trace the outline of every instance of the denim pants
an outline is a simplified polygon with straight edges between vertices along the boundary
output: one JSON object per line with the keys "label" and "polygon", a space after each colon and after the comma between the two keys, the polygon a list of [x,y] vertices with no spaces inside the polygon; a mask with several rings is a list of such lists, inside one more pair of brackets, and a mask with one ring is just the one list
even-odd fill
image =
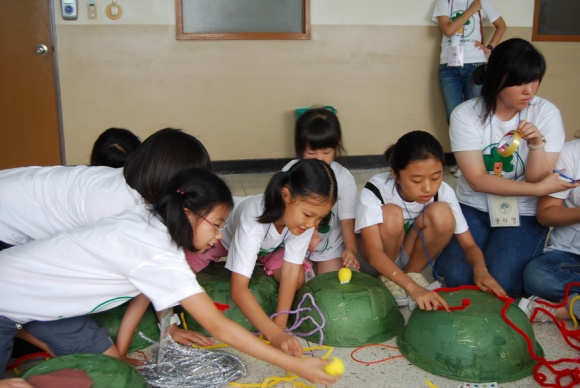
{"label": "denim pants", "polygon": [[[572,282],[580,282],[580,255],[568,252],[556,250],[547,251],[533,260],[526,266],[523,277],[525,293],[529,296],[534,295],[552,302],[558,302],[563,301],[565,290],[568,284]],[[573,299],[574,295],[580,294],[580,287],[572,287],[570,291],[569,300]],[[575,316],[580,317],[580,303],[576,302],[573,307]]]}
{"label": "denim pants", "polygon": [[[540,225],[534,216],[520,216],[520,227],[490,227],[489,213],[480,211],[472,207],[460,204],[463,213],[476,243],[483,253],[488,271],[512,298],[517,298],[523,294],[523,273],[526,266],[531,260],[542,253],[544,246],[548,229]],[[472,266],[467,262],[463,250],[454,236],[434,264],[438,275],[443,277],[447,287],[453,287],[469,284],[474,284]]]}
{"label": "denim pants", "polygon": [[5,317],[0,316],[0,381],[4,376],[5,370],[11,355],[15,336],[19,328],[17,323]]}
{"label": "denim pants", "polygon": [[441,64],[439,68],[439,80],[445,106],[447,121],[449,122],[451,113],[457,106],[463,102],[473,98],[479,96],[481,92],[481,85],[476,85],[472,82],[471,77],[474,70],[485,63],[472,63],[466,64],[462,67],[450,67],[445,64]]}

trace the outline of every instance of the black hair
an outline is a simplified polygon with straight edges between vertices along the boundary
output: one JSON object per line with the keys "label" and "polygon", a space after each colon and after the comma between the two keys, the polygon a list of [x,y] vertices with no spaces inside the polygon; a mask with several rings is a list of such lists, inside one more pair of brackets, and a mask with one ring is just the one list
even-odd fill
{"label": "black hair", "polygon": [[546,62],[543,54],[529,42],[519,38],[513,38],[505,41],[496,46],[492,52],[487,63],[477,68],[474,72],[472,76],[474,83],[482,85],[481,94],[484,106],[484,113],[482,116],[482,122],[485,123],[491,114],[495,111],[499,92],[505,88],[529,83],[535,81],[541,82],[546,70]]}
{"label": "black hair", "polygon": [[264,212],[258,218],[258,222],[265,224],[274,222],[283,217],[285,210],[285,203],[282,196],[282,188],[287,187],[292,198],[310,198],[314,197],[322,202],[331,202],[333,205],[337,199],[337,184],[334,172],[327,163],[317,159],[301,159],[293,165],[285,172],[278,172],[273,175],[268,184],[264,194]]}
{"label": "black hair", "polygon": [[112,127],[101,133],[95,142],[91,153],[90,162],[90,166],[106,166],[116,168],[123,167],[128,157],[141,143],[140,139],[130,131],[126,129]]}
{"label": "black hair", "polygon": [[183,249],[195,252],[200,250],[193,245],[193,236],[194,232],[191,224],[184,209],[188,209],[193,213],[204,217],[219,205],[227,206],[231,210],[233,206],[232,193],[224,181],[216,175],[206,170],[197,168],[190,168],[181,171],[168,182],[161,195],[158,203],[154,206],[152,211],[160,216],[166,226],[171,237],[175,244]]}
{"label": "black hair", "polygon": [[180,171],[186,168],[194,167],[211,171],[212,167],[208,152],[201,142],[193,136],[173,128],[166,128],[156,132],[145,140],[130,156],[126,162],[124,169],[124,174],[127,184],[138,192],[148,204],[158,202],[160,194],[171,178]]}
{"label": "black hair", "polygon": [[295,127],[295,151],[298,158],[302,158],[307,147],[313,150],[328,148],[334,148],[339,156],[344,152],[344,148],[342,144],[342,133],[340,123],[335,113],[328,109],[324,108],[313,108],[308,110],[297,119]]}
{"label": "black hair", "polygon": [[405,169],[411,162],[426,160],[433,157],[445,165],[445,158],[443,148],[437,139],[430,133],[423,131],[412,131],[400,137],[396,143],[388,147],[383,155],[393,171],[398,176],[400,171]]}

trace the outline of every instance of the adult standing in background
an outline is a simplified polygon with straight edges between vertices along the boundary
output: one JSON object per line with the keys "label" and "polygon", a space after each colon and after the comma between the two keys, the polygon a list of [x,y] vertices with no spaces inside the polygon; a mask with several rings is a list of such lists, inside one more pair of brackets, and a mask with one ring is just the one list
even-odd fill
{"label": "adult standing in background", "polygon": [[[490,0],[437,0],[432,18],[439,26],[442,33],[439,73],[439,81],[446,111],[446,117],[449,124],[452,110],[463,102],[480,95],[481,85],[475,85],[471,79],[473,71],[479,66],[486,63],[486,57],[500,41],[507,28],[503,19]],[[486,46],[484,40],[482,19],[487,19],[493,23],[495,30]]]}

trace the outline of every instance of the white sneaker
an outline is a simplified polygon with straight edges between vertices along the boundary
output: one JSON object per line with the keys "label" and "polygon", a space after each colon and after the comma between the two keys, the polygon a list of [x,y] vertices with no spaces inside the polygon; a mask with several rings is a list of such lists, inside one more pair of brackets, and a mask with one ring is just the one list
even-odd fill
{"label": "white sneaker", "polygon": [[398,307],[406,306],[408,302],[407,298],[407,294],[405,290],[392,281],[383,276],[380,276],[380,279],[391,293],[396,301]]}
{"label": "white sneaker", "polygon": [[457,178],[459,178],[462,174],[460,169],[458,169],[453,175]]}
{"label": "white sneaker", "polygon": [[453,165],[455,166],[451,166],[449,169],[449,172],[453,174],[454,173],[459,169],[458,165]]}
{"label": "white sneaker", "polygon": [[[539,301],[547,302],[547,301],[536,296],[532,296],[529,298],[524,298],[523,296],[517,306],[530,318],[536,309],[540,307],[548,311],[555,316],[557,311],[556,309],[536,302]],[[534,319],[534,322],[543,323],[549,322],[553,322],[552,318],[544,312],[540,310]]]}

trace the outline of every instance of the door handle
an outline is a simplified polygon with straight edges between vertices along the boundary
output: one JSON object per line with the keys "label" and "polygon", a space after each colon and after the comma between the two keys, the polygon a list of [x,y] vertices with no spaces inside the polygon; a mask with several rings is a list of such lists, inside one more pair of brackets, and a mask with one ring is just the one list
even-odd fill
{"label": "door handle", "polygon": [[36,46],[35,50],[37,55],[45,55],[48,51],[48,50],[47,46],[43,44],[40,44]]}

